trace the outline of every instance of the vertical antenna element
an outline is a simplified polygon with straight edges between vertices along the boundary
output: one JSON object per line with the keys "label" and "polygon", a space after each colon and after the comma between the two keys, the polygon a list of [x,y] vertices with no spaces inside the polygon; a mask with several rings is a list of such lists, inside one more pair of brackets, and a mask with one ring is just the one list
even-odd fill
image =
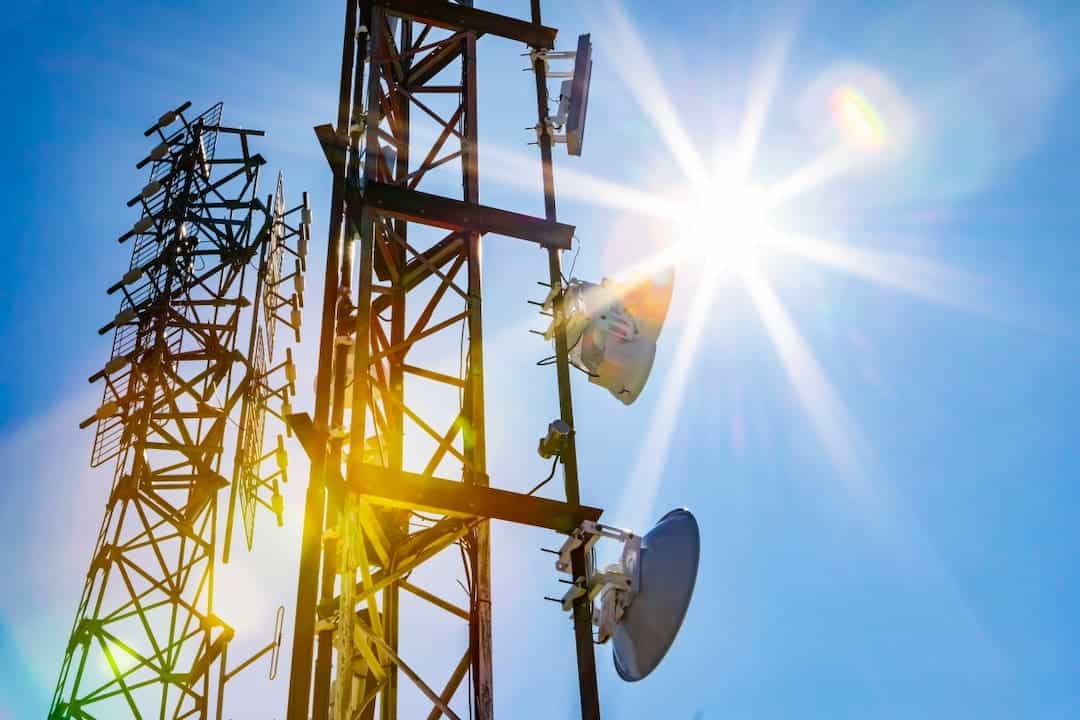
{"label": "vertical antenna element", "polygon": [[259,281],[255,287],[247,356],[250,366],[242,402],[224,542],[223,561],[229,562],[235,511],[238,499],[247,549],[253,548],[256,511],[259,506],[271,511],[280,527],[283,523],[283,502],[279,485],[288,481],[288,457],[281,434],[277,436],[276,444],[267,448],[264,443],[268,415],[276,419],[286,431],[285,418],[291,411],[291,399],[296,394],[296,369],[291,348],[285,348],[285,358],[275,364],[275,344],[278,326],[283,325],[294,337],[300,333],[298,305],[302,306],[304,275],[311,216],[305,192],[303,203],[291,209],[285,207],[283,176],[279,173],[275,192],[269,204],[265,240],[259,260]]}

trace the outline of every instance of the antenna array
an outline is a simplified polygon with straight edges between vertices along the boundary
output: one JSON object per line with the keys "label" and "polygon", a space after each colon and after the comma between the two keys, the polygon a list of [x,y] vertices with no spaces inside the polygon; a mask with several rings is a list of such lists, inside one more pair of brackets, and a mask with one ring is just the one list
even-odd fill
{"label": "antenna array", "polygon": [[[141,209],[140,219],[119,240],[132,243],[132,259],[126,274],[107,291],[121,296],[120,312],[98,332],[114,332],[113,352],[106,366],[89,379],[105,383],[102,405],[81,426],[97,425],[91,464],[116,461],[113,481],[50,711],[49,718],[207,717],[215,690],[220,717],[223,687],[232,674],[225,665],[234,630],[214,610],[219,491],[229,484],[220,471],[230,422],[266,374],[254,371],[250,356],[239,350],[252,297],[275,291],[266,258],[282,252],[284,237],[278,225],[282,212],[271,213],[256,193],[263,157],[250,149],[250,140],[264,133],[221,126],[221,103],[190,120],[185,114],[190,102],[162,116],[145,134],[160,141],[136,167],[150,167],[148,183],[127,204]],[[275,639],[256,655],[271,654],[276,665],[281,616]],[[261,348],[269,363],[271,346]]]}

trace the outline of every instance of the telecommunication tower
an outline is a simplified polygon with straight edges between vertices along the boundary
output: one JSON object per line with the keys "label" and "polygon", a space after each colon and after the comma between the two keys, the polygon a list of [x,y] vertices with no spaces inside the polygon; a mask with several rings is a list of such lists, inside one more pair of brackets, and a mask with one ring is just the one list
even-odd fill
{"label": "telecommunication tower", "polygon": [[[594,643],[613,640],[615,667],[624,680],[641,680],[655,668],[674,639],[690,601],[700,549],[696,522],[686,510],[671,511],[644,537],[598,523],[602,510],[581,504],[570,377],[574,366],[625,404],[634,402],[648,377],[673,288],[671,270],[646,281],[589,283],[563,276],[560,253],[571,248],[575,228],[556,219],[552,145],[581,154],[591,68],[591,37],[581,35],[575,52],[555,51],[556,30],[543,25],[539,0],[532,0],[530,21],[478,10],[467,0],[346,0],[337,122],[314,128],[333,176],[313,414],[292,412],[297,375],[290,350],[275,358],[281,325],[298,337],[311,215],[307,200],[286,211],[282,181],[265,203],[256,196],[262,157],[250,151],[249,140],[261,132],[223,127],[220,104],[189,121],[182,105],[145,132],[161,141],[137,167],[150,166],[150,181],[131,202],[143,215],[121,241],[133,240],[131,268],[109,291],[122,293],[121,311],[100,332],[115,331],[112,358],[91,380],[106,383],[102,405],[82,426],[97,423],[92,465],[116,461],[114,481],[50,712],[51,720],[128,717],[221,719],[225,685],[236,673],[267,653],[276,672],[284,611],[270,643],[232,669],[226,663],[233,630],[214,610],[220,491],[230,486],[222,560],[228,562],[237,511],[250,549],[260,506],[282,519],[281,485],[288,477],[283,436],[266,445],[269,423],[283,421],[309,455],[286,720],[389,720],[421,714],[429,718],[494,717],[490,520],[518,523],[565,534],[554,568],[571,576],[559,603],[572,619],[582,720],[600,718]],[[488,233],[530,243],[543,254],[549,293],[540,304],[550,323],[559,412],[539,442],[538,453],[563,469],[565,501],[495,488],[486,465],[481,238]],[[524,44],[534,78],[545,215],[534,217],[484,205],[479,200],[477,45],[483,35]],[[602,537],[623,543],[620,561],[598,572],[591,550]],[[548,77],[564,79],[552,114]],[[228,443],[235,442],[228,481],[222,467]],[[574,70],[548,73],[549,62],[569,60]],[[226,138],[239,148],[224,158],[217,145]]]}
{"label": "telecommunication tower", "polygon": [[[286,212],[280,175],[276,195],[263,201],[257,195],[262,156],[251,151],[250,140],[264,133],[221,125],[221,103],[189,120],[187,103],[161,117],[145,134],[160,141],[136,167],[150,167],[149,182],[127,205],[141,208],[141,218],[119,240],[133,244],[129,269],[107,292],[122,296],[120,311],[99,333],[114,332],[111,358],[89,381],[104,383],[102,405],[81,427],[97,426],[90,464],[115,463],[113,482],[51,706],[50,719],[193,718],[221,717],[224,686],[235,673],[268,653],[275,672],[282,624],[281,612],[273,641],[232,669],[226,665],[233,628],[214,612],[214,588],[218,546],[218,495],[229,483],[222,474],[222,460],[237,414],[242,418],[233,497],[239,496],[249,540],[255,505],[278,506],[275,483],[285,466],[264,477],[261,469],[267,398],[287,398],[292,358],[273,366],[273,328],[282,322],[298,333],[302,268],[310,219],[306,195],[301,205]],[[295,257],[294,275],[281,273],[284,256]],[[286,295],[289,280],[298,290]]]}
{"label": "telecommunication tower", "polygon": [[[315,128],[334,176],[314,413],[293,415],[290,422],[311,458],[291,660],[288,720],[398,718],[406,685],[430,707],[429,718],[460,718],[449,705],[468,674],[468,708],[480,720],[493,718],[489,518],[572,533],[602,511],[580,504],[573,431],[562,434],[557,452],[564,470],[566,502],[494,489],[486,470],[480,237],[488,232],[533,243],[544,252],[555,319],[556,368],[561,427],[573,428],[568,345],[560,318],[563,281],[559,253],[570,248],[574,227],[557,222],[551,153],[557,127],[550,116],[546,72],[557,31],[542,24],[538,0],[533,0],[531,22],[440,0],[347,0],[337,123]],[[536,78],[539,142],[546,212],[540,219],[479,204],[477,44],[483,34],[525,43]],[[582,591],[567,599],[574,623],[583,718],[598,718],[591,593]],[[458,545],[469,602],[454,602],[457,585],[446,573],[423,586],[410,575]],[[438,653],[451,659],[432,677],[399,651],[409,632],[434,636]],[[467,623],[467,634],[418,626],[400,611],[406,595],[436,608],[451,623]],[[445,338],[462,339],[463,359],[455,370],[424,347]],[[566,550],[577,586],[588,576],[586,545],[580,542]],[[433,179],[450,166],[460,171],[460,197],[449,197]],[[417,118],[435,122],[428,136],[414,131]]]}

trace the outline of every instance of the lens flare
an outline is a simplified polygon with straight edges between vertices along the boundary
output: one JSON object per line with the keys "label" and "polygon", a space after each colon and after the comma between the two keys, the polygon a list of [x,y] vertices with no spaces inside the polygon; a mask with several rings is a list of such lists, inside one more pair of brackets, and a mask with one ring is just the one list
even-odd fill
{"label": "lens flare", "polygon": [[842,85],[835,88],[829,95],[829,106],[833,119],[845,138],[863,148],[871,150],[877,150],[884,147],[887,129],[881,116],[874,107],[867,96],[851,85]]}
{"label": "lens flare", "polygon": [[917,116],[906,97],[883,71],[868,65],[846,62],[828,66],[802,93],[799,105],[799,114],[807,136],[817,147],[818,154],[826,157],[836,155],[847,156],[838,171],[824,176],[825,181],[852,171],[882,170],[899,162],[910,148],[918,127]]}

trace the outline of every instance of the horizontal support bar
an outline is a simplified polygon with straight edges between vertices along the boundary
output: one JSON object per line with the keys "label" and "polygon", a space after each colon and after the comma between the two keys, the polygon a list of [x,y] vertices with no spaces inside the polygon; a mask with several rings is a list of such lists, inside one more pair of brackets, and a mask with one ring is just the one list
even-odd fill
{"label": "horizontal support bar", "polygon": [[[487,487],[400,471],[394,471],[371,464],[363,464],[357,480],[349,489],[367,496],[377,503],[416,510],[425,510],[445,515],[478,516],[549,529],[568,534],[586,520],[597,521],[602,513],[602,509],[586,506],[577,507],[564,502]],[[309,415],[302,413],[288,416],[287,420],[309,456],[318,449],[316,433]],[[328,480],[343,487],[345,482],[339,468],[327,468]]]}
{"label": "horizontal support bar", "polygon": [[[576,227],[527,215],[414,190],[409,190],[395,185],[369,180],[362,191],[353,183],[346,183],[348,209],[354,223],[359,225],[361,210],[365,204],[373,207],[383,215],[453,231],[476,232],[482,234],[492,233],[534,242],[546,247],[564,250],[570,249]],[[332,171],[337,175],[344,174],[347,141],[337,136],[331,125],[321,125],[314,129]]]}
{"label": "horizontal support bar", "polygon": [[369,464],[363,464],[356,480],[349,488],[371,498],[374,502],[400,508],[425,510],[442,514],[483,517],[549,529],[564,533],[570,533],[585,520],[597,521],[602,513],[601,509],[584,506],[575,507],[563,502],[487,487],[400,471],[395,471]]}
{"label": "horizontal support bar", "polygon": [[531,46],[544,49],[553,49],[557,33],[556,29],[522,20],[440,0],[378,0],[377,4],[392,14],[406,17],[419,22],[456,31],[473,31],[519,41]]}
{"label": "horizontal support bar", "polygon": [[473,232],[484,234],[491,233],[535,242],[545,247],[566,250],[571,249],[571,241],[575,230],[574,226],[513,212],[427,193],[369,180],[362,191],[351,183],[347,183],[347,207],[354,223],[359,224],[361,211],[364,205],[371,206],[382,214],[404,220],[451,230]]}

